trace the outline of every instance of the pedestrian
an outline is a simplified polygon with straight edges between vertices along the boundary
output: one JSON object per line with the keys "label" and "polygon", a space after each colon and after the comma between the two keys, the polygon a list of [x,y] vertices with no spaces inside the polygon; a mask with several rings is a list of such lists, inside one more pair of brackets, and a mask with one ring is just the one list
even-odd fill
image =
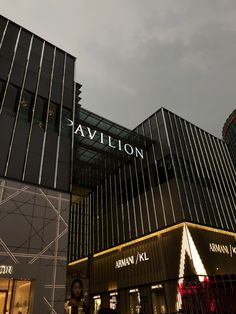
{"label": "pedestrian", "polygon": [[80,314],[85,313],[85,306],[83,294],[83,285],[81,280],[80,279],[76,279],[72,282],[71,287],[71,296],[65,307],[66,313],[71,314]]}

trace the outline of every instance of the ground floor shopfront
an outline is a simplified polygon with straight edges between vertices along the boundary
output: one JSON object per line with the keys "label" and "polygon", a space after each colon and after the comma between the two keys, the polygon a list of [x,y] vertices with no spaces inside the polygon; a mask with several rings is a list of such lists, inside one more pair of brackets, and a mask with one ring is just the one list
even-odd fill
{"label": "ground floor shopfront", "polygon": [[123,314],[130,313],[196,313],[235,313],[236,309],[236,234],[188,223],[183,223],[167,229],[93,255],[70,264],[68,274],[68,286],[73,279],[80,278],[84,283],[84,293],[89,301],[91,313],[97,313],[99,308],[107,308],[114,309]]}
{"label": "ground floor shopfront", "polygon": [[43,188],[16,181],[0,178],[0,314],[40,314],[63,313],[63,309],[65,294],[66,269],[67,257],[68,222],[70,203],[70,195],[53,190]]}
{"label": "ground floor shopfront", "polygon": [[[211,278],[205,278],[204,282],[199,282],[196,277],[188,278],[183,279],[185,282],[183,286],[179,287],[177,281],[160,282],[152,285],[141,286],[134,288],[102,293],[93,297],[92,304],[92,313],[97,313],[100,307],[117,310],[118,313],[128,313],[132,314],[137,313],[148,313],[159,314],[174,313],[178,312],[182,313],[235,313],[236,309],[236,304],[235,300],[236,296],[236,275],[226,275],[224,276],[211,276]],[[180,295],[180,302],[177,301],[176,306],[180,309],[177,311],[173,311],[173,305],[169,295],[173,295],[173,291],[178,291]]]}
{"label": "ground floor shopfront", "polygon": [[34,281],[30,280],[22,279],[18,280],[14,279],[0,279],[0,314],[8,314],[12,313],[14,314],[23,313],[21,314],[33,313],[33,307],[34,285]]}

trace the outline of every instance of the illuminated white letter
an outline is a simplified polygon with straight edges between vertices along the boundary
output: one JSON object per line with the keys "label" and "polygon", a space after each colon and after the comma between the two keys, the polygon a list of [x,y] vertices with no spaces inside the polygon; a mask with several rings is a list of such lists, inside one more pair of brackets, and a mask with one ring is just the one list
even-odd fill
{"label": "illuminated white letter", "polygon": [[104,144],[104,134],[102,133],[99,135],[101,136],[100,141],[101,144]]}
{"label": "illuminated white letter", "polygon": [[83,137],[85,137],[84,132],[82,128],[81,124],[79,124],[75,132],[73,133],[78,134],[76,133],[80,132],[80,135]]}
{"label": "illuminated white letter", "polygon": [[113,144],[112,146],[112,141],[111,143],[112,139],[111,136],[108,136],[108,145],[112,148],[116,148]]}
{"label": "illuminated white letter", "polygon": [[121,144],[121,140],[118,140],[118,148],[121,152],[122,151]]}
{"label": "illuminated white letter", "polygon": [[[128,144],[125,144],[124,147],[125,152],[129,155],[132,155],[134,152],[134,150],[132,146]],[[128,146],[129,150],[128,152],[127,148]]]}
{"label": "illuminated white letter", "polygon": [[144,158],[143,155],[143,150],[142,149],[138,150],[138,148],[135,148],[135,156],[137,157],[141,157],[143,159]]}
{"label": "illuminated white letter", "polygon": [[96,130],[92,133],[90,128],[88,126],[87,129],[89,134],[89,138],[92,139],[93,139],[95,135],[97,132]]}

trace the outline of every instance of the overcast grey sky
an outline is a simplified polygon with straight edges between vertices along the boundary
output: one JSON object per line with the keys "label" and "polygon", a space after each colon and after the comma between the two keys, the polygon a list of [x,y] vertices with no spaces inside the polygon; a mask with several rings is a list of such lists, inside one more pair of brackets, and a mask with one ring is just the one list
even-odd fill
{"label": "overcast grey sky", "polygon": [[124,0],[0,0],[0,10],[1,14],[13,20],[77,57],[76,80],[83,85],[82,92],[82,105],[86,108],[125,126],[133,128],[155,111],[162,106],[169,109],[213,134],[220,137],[223,125],[227,117],[236,106],[236,0]]}

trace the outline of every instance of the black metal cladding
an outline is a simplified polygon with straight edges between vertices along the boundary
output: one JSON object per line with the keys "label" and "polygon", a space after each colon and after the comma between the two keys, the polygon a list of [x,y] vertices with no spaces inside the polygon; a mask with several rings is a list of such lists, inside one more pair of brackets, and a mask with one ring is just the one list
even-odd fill
{"label": "black metal cladding", "polygon": [[1,16],[0,22],[0,134],[5,135],[0,137],[1,152],[0,157],[0,176],[3,176],[69,192],[71,180],[71,170],[72,129],[65,127],[65,118],[72,118],[74,99],[74,66],[75,58]]}
{"label": "black metal cladding", "polygon": [[[72,207],[73,218],[70,223],[81,231],[82,224],[85,231],[84,235],[73,233],[77,240],[71,239],[70,250],[75,250],[68,257],[72,261],[92,253],[100,251],[167,227],[182,221],[188,221],[217,228],[234,231],[236,226],[236,184],[235,173],[226,144],[221,140],[211,135],[176,115],[162,108],[138,126],[135,130],[143,139],[148,138],[153,142],[144,152],[144,158],[134,158],[119,166],[116,170],[107,175],[101,184],[97,184],[92,191],[79,206]],[[76,227],[76,213],[78,209],[78,215],[85,215],[88,222],[83,226],[83,219],[80,219],[80,225]]]}

